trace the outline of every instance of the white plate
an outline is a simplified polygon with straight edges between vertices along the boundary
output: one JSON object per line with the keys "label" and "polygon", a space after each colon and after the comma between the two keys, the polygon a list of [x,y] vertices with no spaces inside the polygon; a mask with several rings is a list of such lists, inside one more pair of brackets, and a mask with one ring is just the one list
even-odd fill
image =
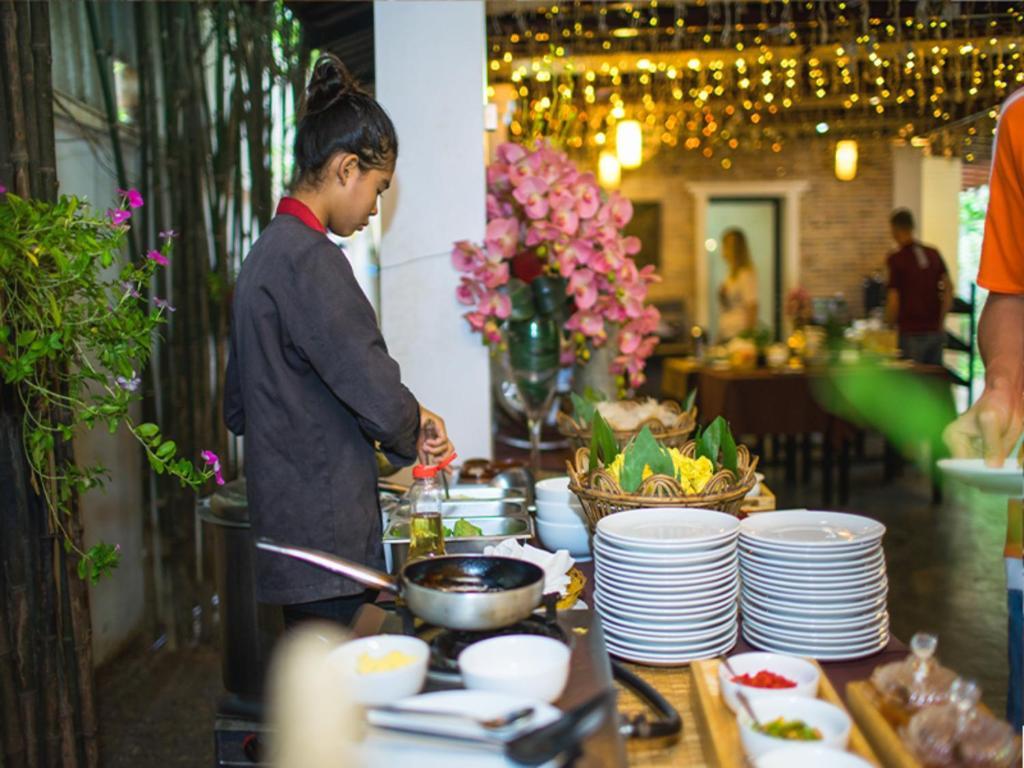
{"label": "white plate", "polygon": [[628,598],[623,598],[595,587],[594,596],[595,605],[619,615],[635,616],[638,620],[665,621],[687,620],[695,612],[719,611],[736,602],[740,590],[736,587],[731,590],[715,594],[699,595],[693,599],[673,601],[674,603],[638,601]]}
{"label": "white plate", "polygon": [[625,595],[640,596],[647,594],[656,597],[691,595],[695,592],[703,592],[720,587],[724,589],[736,583],[737,575],[735,569],[725,569],[720,571],[698,574],[686,581],[649,581],[638,585],[635,580],[602,573],[595,573],[595,583]]}
{"label": "white plate", "polygon": [[798,601],[770,600],[762,596],[747,592],[742,595],[743,601],[749,605],[753,604],[758,608],[783,618],[792,617],[799,619],[814,620],[822,618],[847,617],[854,617],[875,612],[885,609],[887,604],[887,593],[875,597],[830,605],[826,604],[814,604]]}
{"label": "white plate", "polygon": [[937,461],[939,469],[952,478],[988,493],[1016,498],[1024,497],[1024,473],[1015,456],[1007,459],[1002,467],[988,467],[983,458],[961,459],[948,458]]}
{"label": "white plate", "polygon": [[860,562],[873,556],[882,549],[880,543],[869,544],[850,549],[809,549],[776,544],[768,545],[762,542],[753,543],[753,540],[741,537],[738,543],[741,558],[750,554],[763,558],[816,565],[823,564],[835,564],[840,565],[851,562]]}
{"label": "white plate", "polygon": [[851,588],[879,582],[886,574],[886,567],[876,567],[871,571],[823,576],[814,574],[806,575],[796,569],[785,571],[777,571],[742,565],[739,569],[741,577],[762,582],[768,586],[781,585],[795,589],[810,587],[816,589]]}
{"label": "white plate", "polygon": [[736,561],[725,561],[705,564],[692,568],[669,571],[656,570],[649,573],[638,574],[631,570],[623,570],[615,564],[599,560],[594,572],[596,576],[625,582],[624,586],[632,588],[644,588],[650,585],[660,584],[667,585],[676,584],[680,585],[703,582],[712,578],[738,574],[739,570]]}
{"label": "white plate", "polygon": [[627,605],[642,605],[648,603],[662,605],[677,603],[687,606],[710,602],[739,594],[740,586],[738,579],[731,579],[722,583],[714,583],[686,588],[681,588],[674,592],[664,593],[653,593],[642,588],[632,589],[621,587],[615,584],[603,583],[595,576],[595,591],[600,591],[605,595]]}
{"label": "white plate", "polygon": [[733,632],[737,624],[737,620],[734,616],[731,620],[722,621],[713,625],[686,633],[680,632],[664,633],[623,628],[606,621],[604,623],[605,636],[615,641],[654,648],[673,647],[681,645],[694,646],[716,642],[727,634]]}
{"label": "white plate", "polygon": [[858,659],[873,655],[881,651],[888,645],[889,639],[887,634],[879,643],[856,647],[850,647],[844,650],[826,649],[791,645],[769,641],[759,638],[744,627],[743,633],[749,644],[758,649],[772,652],[811,657],[821,661],[841,661]]}
{"label": "white plate", "polygon": [[756,553],[746,550],[739,550],[739,560],[754,566],[773,569],[793,570],[798,569],[802,573],[811,573],[823,575],[828,575],[836,573],[847,573],[861,569],[869,569],[885,563],[884,553],[879,549],[874,549],[858,558],[849,560],[833,561],[814,561],[803,559],[792,559],[763,552]]}
{"label": "white plate", "polygon": [[737,611],[737,603],[733,600],[708,609],[702,609],[681,615],[671,616],[638,613],[628,608],[601,603],[597,609],[603,621],[611,622],[621,627],[642,630],[648,629],[652,631],[688,631],[696,628],[715,624],[726,619]]}
{"label": "white plate", "polygon": [[776,749],[754,760],[754,768],[871,768],[871,764],[854,754],[833,748],[800,744]]}
{"label": "white plate", "polygon": [[885,608],[871,612],[850,616],[807,618],[775,613],[756,607],[745,601],[741,601],[740,608],[742,616],[753,618],[760,623],[796,630],[805,630],[809,632],[850,630],[854,630],[887,620],[888,614]]}
{"label": "white plate", "polygon": [[636,568],[683,568],[721,560],[733,560],[737,558],[735,545],[688,554],[640,555],[634,553],[624,554],[620,551],[612,550],[595,540],[594,545],[594,552],[599,560],[605,560],[629,567]]}
{"label": "white plate", "polygon": [[689,546],[716,541],[734,534],[739,527],[739,520],[733,516],[712,510],[679,508],[649,508],[622,511],[605,517],[598,521],[596,528],[597,533],[625,547],[660,547]]}
{"label": "white plate", "polygon": [[696,660],[713,658],[728,652],[735,646],[738,639],[738,632],[723,639],[720,643],[699,648],[684,648],[671,652],[653,652],[626,645],[621,645],[613,641],[606,641],[610,654],[619,658],[651,666],[682,666]]}
{"label": "white plate", "polygon": [[847,588],[827,588],[820,591],[802,587],[797,589],[770,584],[766,586],[761,582],[748,579],[742,581],[743,590],[756,604],[762,596],[793,602],[799,605],[806,604],[828,604],[833,605],[845,603],[872,600],[886,593],[888,584],[887,579],[883,578],[878,582],[861,587]]}
{"label": "white plate", "polygon": [[775,542],[807,548],[838,548],[879,541],[885,533],[885,525],[866,517],[844,513],[809,511],[783,511],[749,517],[740,524],[741,537],[770,543]]}
{"label": "white plate", "polygon": [[[504,756],[500,750],[500,746],[476,745],[450,738],[439,738],[402,733],[371,727],[366,738],[359,746],[360,765],[392,765],[415,764],[417,768],[494,768],[519,765]],[[496,716],[524,707],[533,707],[534,715],[519,727],[511,730],[509,738],[520,734],[525,730],[553,722],[563,714],[551,704],[528,698],[475,690],[450,690],[424,694],[399,701],[400,706],[420,706],[425,709],[463,714],[476,718]],[[483,730],[458,720],[443,721],[437,717],[418,721],[434,731],[454,735],[458,734],[471,736]],[[377,713],[376,718],[385,717]],[[546,765],[557,765],[554,761]]]}
{"label": "white plate", "polygon": [[826,634],[784,630],[760,623],[747,616],[744,620],[744,625],[764,639],[774,642],[787,643],[799,646],[810,646],[824,648],[835,648],[841,650],[848,647],[869,644],[889,633],[889,625],[887,620],[876,626],[869,626],[860,631],[851,631],[847,633]]}

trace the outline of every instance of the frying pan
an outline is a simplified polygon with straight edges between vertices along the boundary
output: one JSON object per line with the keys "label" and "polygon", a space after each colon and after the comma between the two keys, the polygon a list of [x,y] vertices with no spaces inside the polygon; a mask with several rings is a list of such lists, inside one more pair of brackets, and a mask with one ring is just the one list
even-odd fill
{"label": "frying pan", "polygon": [[524,619],[540,604],[543,595],[544,571],[535,564],[511,558],[479,555],[446,555],[406,563],[396,577],[320,550],[281,544],[260,538],[255,544],[259,549],[280,554],[309,563],[371,587],[388,591],[401,596],[412,613],[431,624],[457,630],[486,630],[504,627]]}

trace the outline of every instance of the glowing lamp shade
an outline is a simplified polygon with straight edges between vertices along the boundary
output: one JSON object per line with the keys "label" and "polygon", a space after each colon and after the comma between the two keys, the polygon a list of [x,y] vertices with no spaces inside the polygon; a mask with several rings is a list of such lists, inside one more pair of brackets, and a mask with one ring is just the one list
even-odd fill
{"label": "glowing lamp shade", "polygon": [[613,189],[619,186],[621,179],[621,168],[619,160],[613,152],[605,150],[601,152],[599,156],[598,167],[598,175],[601,186],[607,189]]}
{"label": "glowing lamp shade", "polygon": [[858,144],[856,140],[843,140],[836,143],[835,158],[835,174],[837,178],[842,181],[851,181],[856,177],[858,160]]}
{"label": "glowing lamp shade", "polygon": [[616,151],[619,163],[623,168],[630,169],[638,168],[642,164],[643,138],[641,124],[635,120],[624,120],[616,123]]}

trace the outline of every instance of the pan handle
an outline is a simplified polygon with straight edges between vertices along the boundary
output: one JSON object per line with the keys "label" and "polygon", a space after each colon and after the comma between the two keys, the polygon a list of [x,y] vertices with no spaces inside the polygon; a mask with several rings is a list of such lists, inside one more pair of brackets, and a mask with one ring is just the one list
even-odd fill
{"label": "pan handle", "polygon": [[387,574],[372,568],[367,567],[323,551],[304,547],[280,544],[261,537],[256,542],[257,548],[280,554],[309,563],[329,571],[349,578],[367,586],[392,592],[398,594],[400,590],[397,581]]}

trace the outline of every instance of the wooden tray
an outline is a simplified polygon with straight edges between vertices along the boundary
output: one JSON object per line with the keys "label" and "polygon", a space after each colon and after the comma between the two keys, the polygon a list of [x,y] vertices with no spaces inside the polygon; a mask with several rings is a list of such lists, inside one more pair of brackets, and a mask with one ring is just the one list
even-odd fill
{"label": "wooden tray", "polygon": [[856,681],[848,683],[846,690],[850,710],[859,726],[863,731],[885,768],[920,768],[920,763],[904,745],[893,726],[882,713],[878,693],[869,681]]}
{"label": "wooden tray", "polygon": [[[691,665],[694,681],[694,706],[704,748],[709,764],[718,768],[745,768],[748,764],[741,743],[736,718],[719,693],[718,660],[695,661]],[[850,733],[849,750],[874,765],[880,764],[874,752],[855,721]],[[819,691],[819,698],[844,709],[844,704],[825,674],[821,671]]]}

